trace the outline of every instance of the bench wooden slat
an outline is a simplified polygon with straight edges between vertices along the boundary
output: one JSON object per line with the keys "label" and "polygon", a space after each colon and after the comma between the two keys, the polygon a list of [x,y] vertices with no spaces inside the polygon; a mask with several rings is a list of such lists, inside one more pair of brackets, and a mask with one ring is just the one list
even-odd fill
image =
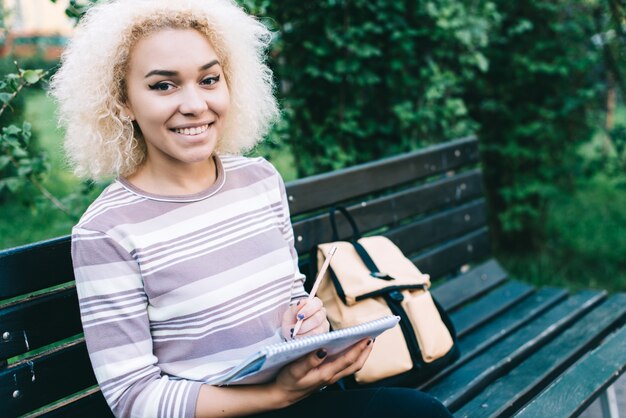
{"label": "bench wooden slat", "polygon": [[[584,316],[573,326],[542,347],[520,365],[485,389],[479,395],[457,412],[456,416],[465,417],[509,416],[543,388],[549,382],[553,379],[610,331],[626,317],[626,295],[616,295],[603,303]],[[622,363],[626,362],[626,352],[620,356]],[[566,416],[548,414],[542,416]]]}
{"label": "bench wooden slat", "polygon": [[[459,338],[458,342],[461,355],[459,359],[424,383],[419,386],[423,387],[433,386],[438,381],[460,367],[471,359],[484,352],[490,347],[514,332],[564,300],[567,296],[567,292],[561,289],[545,288],[537,291],[499,315],[488,323]],[[463,310],[470,309],[467,305]]]}
{"label": "bench wooden slat", "polygon": [[[14,416],[24,414],[97,384],[83,339],[57,347],[49,352],[43,353],[27,361],[9,367],[0,371],[0,393],[4,398],[0,404],[0,416]],[[13,394],[17,389],[20,395],[14,398]]]}
{"label": "bench wooden slat", "polygon": [[73,286],[49,294],[41,295],[0,310],[0,336],[8,332],[8,339],[3,339],[0,345],[0,361],[50,344],[83,332],[78,307],[78,300],[75,287]]}
{"label": "bench wooden slat", "polygon": [[566,371],[549,386],[515,415],[516,418],[533,418],[541,415],[546,416],[576,416],[590,405],[595,395],[599,394],[617,379],[620,374],[626,371],[626,325],[611,335],[597,348],[582,358]]}
{"label": "bench wooden slat", "polygon": [[509,281],[504,285],[496,289],[461,311],[454,312],[450,314],[451,319],[455,326],[458,337],[462,337],[491,319],[492,319],[527,297],[535,291],[532,286],[516,281]]}
{"label": "bench wooden slat", "polygon": [[[425,214],[454,205],[459,205],[480,197],[482,193],[482,177],[479,170],[473,170],[424,184],[381,197],[346,206],[357,222],[361,232],[365,233],[388,225],[395,226],[404,219],[420,214]],[[293,222],[296,251],[306,253],[311,248],[319,243],[329,242],[333,239],[328,212],[324,213],[309,218]],[[352,233],[351,227],[340,213],[336,218],[339,236],[343,239],[349,237]]]}
{"label": "bench wooden slat", "polygon": [[[464,358],[469,358],[481,352],[538,317],[557,304],[563,301],[568,295],[566,291],[562,289],[550,288],[545,288],[539,290],[509,309],[505,312],[503,312],[491,321],[482,325],[463,336],[459,342],[459,347]],[[457,367],[464,362],[462,360],[453,366]]]}
{"label": "bench wooden slat", "polygon": [[295,215],[331,205],[377,191],[438,174],[464,166],[477,163],[479,159],[478,140],[473,136],[425,148],[421,150],[383,159],[370,163],[309,177],[291,182],[287,186],[287,194],[289,199],[291,215]]}
{"label": "bench wooden slat", "polygon": [[420,220],[389,231],[385,234],[407,255],[413,254],[429,247],[452,239],[483,227],[486,223],[486,204],[484,198],[452,209],[444,211]]}
{"label": "bench wooden slat", "polygon": [[490,383],[510,370],[552,338],[557,335],[590,310],[607,296],[605,292],[593,292],[589,291],[576,294],[548,311],[543,315],[511,334],[430,387],[426,388],[428,392],[444,403],[450,410],[455,411],[465,402],[470,399]]}
{"label": "bench wooden slat", "polygon": [[0,301],[61,284],[74,280],[70,249],[70,237],[66,236],[34,244],[18,247],[0,252]]}
{"label": "bench wooden slat", "polygon": [[96,386],[66,399],[62,402],[42,408],[35,413],[26,415],[27,418],[31,418],[43,416],[47,418],[57,417],[64,418],[113,418],[113,415],[106,402],[99,388]]}
{"label": "bench wooden slat", "polygon": [[437,284],[431,291],[441,305],[447,310],[451,311],[473,299],[489,291],[506,280],[507,274],[495,259],[491,259],[474,267],[467,272],[445,282]]}
{"label": "bench wooden slat", "polygon": [[450,273],[456,273],[460,267],[470,262],[486,258],[491,252],[489,236],[487,228],[482,228],[459,238],[451,241],[417,256],[411,257],[411,261],[424,273],[430,274],[432,278],[437,278]]}

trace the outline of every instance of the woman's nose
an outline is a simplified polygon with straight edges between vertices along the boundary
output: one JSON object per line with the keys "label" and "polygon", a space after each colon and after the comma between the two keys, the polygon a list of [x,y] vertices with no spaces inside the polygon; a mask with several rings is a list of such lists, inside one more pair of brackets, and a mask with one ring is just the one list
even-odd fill
{"label": "woman's nose", "polygon": [[203,95],[201,90],[193,87],[189,87],[183,90],[183,94],[178,97],[181,97],[181,102],[179,106],[179,111],[183,114],[187,114],[196,115],[202,113],[208,109],[208,104],[205,97]]}

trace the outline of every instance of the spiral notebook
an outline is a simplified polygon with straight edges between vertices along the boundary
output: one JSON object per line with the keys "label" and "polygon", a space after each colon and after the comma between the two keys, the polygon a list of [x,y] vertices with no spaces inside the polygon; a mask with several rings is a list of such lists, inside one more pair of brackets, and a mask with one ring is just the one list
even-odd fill
{"label": "spiral notebook", "polygon": [[264,383],[272,380],[281,368],[287,364],[321,348],[327,349],[329,359],[340,353],[364,338],[374,338],[386,330],[394,327],[401,319],[397,316],[386,316],[381,318],[354,326],[346,328],[282,343],[272,344],[258,351],[230,370],[227,374],[207,383],[216,385],[249,384]]}

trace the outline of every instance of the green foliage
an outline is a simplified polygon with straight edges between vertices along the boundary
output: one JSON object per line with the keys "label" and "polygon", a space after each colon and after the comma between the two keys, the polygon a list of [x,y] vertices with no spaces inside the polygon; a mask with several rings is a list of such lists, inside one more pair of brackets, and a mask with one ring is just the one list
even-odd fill
{"label": "green foliage", "polygon": [[611,183],[616,187],[622,189],[626,188],[626,116],[623,121],[617,122],[613,128],[608,132],[602,131],[598,132],[590,142],[581,148],[579,153],[581,161],[580,175],[589,178],[601,178]]}
{"label": "green foliage", "polygon": [[[41,201],[53,205],[71,219],[76,220],[77,216],[60,200],[55,197],[44,185],[44,180],[50,169],[46,154],[37,149],[34,143],[30,123],[23,121],[24,95],[19,93],[26,87],[41,87],[40,83],[55,70],[58,63],[44,60],[42,54],[21,60],[21,65],[11,57],[4,58],[0,62],[0,137],[0,203],[10,200],[13,204],[30,206],[32,208],[41,207]],[[78,17],[84,12],[83,3],[71,0],[67,10],[68,15]],[[84,196],[86,192],[79,191],[71,193],[63,199],[67,202],[79,200],[77,194]],[[0,21],[0,30],[7,31],[3,17]],[[85,6],[94,2],[86,1]]]}
{"label": "green foliage", "polygon": [[292,148],[299,176],[338,168],[474,132],[477,126],[469,116],[463,96],[466,82],[486,70],[488,65],[483,52],[488,43],[488,31],[499,21],[499,15],[491,1],[464,2],[441,0],[424,2],[402,1],[326,0],[317,2],[248,0],[241,2],[253,11],[268,13],[277,34],[271,55],[272,65],[280,84],[280,96],[286,123],[275,131],[272,138],[276,142],[284,141]]}
{"label": "green foliage", "polygon": [[0,180],[0,197],[3,192],[17,193],[26,184],[30,184],[30,176],[39,177],[48,170],[49,167],[42,155],[30,152],[29,144],[31,137],[31,127],[28,122],[24,122],[22,127],[11,125],[2,128],[2,132],[0,135],[0,170],[4,174]]}
{"label": "green foliage", "polygon": [[[20,121],[23,117],[24,98],[20,95],[18,95],[12,99],[9,109],[1,114],[0,115],[0,126],[6,126],[16,121]],[[16,72],[17,70],[14,57],[7,57],[0,59],[0,79],[6,81],[7,76]],[[12,94],[4,88],[1,93],[7,97],[6,94]]]}
{"label": "green foliage", "polygon": [[615,151],[614,168],[616,176],[618,173],[622,175],[626,174],[626,123],[619,123],[614,126],[610,133],[611,138],[612,138]]}
{"label": "green foliage", "polygon": [[[41,177],[49,168],[44,156],[36,151],[31,145],[31,124],[24,121],[21,126],[14,123],[9,123],[2,127],[0,133],[0,202],[5,199],[11,194],[17,194],[28,184],[38,184]],[[44,76],[44,70],[26,70],[19,68],[16,63],[16,72],[5,74],[0,81],[0,116],[8,109],[24,87],[37,84]]]}
{"label": "green foliage", "polygon": [[[91,6],[100,0],[70,0],[66,8],[65,12],[67,16],[77,20],[78,21],[87,10]],[[57,0],[49,0],[53,3],[57,3]]]}
{"label": "green foliage", "polygon": [[482,125],[479,134],[481,139],[486,187],[491,199],[492,212],[496,214],[493,224],[499,244],[507,248],[530,249],[541,244],[545,237],[546,204],[561,190],[572,186],[576,163],[577,146],[590,138],[593,127],[591,111],[597,104],[594,99],[598,92],[598,80],[591,77],[599,62],[599,55],[590,43],[594,30],[593,14],[586,0],[521,0],[513,2],[497,0],[497,8],[503,19],[497,31],[491,34],[490,45],[485,54],[490,66],[484,77],[474,79],[466,97],[472,116]]}
{"label": "green foliage", "polygon": [[591,288],[598,288],[620,291],[626,290],[626,263],[624,257],[626,250],[626,242],[623,231],[626,224],[626,194],[605,178],[599,177],[593,180],[583,181],[574,193],[560,193],[547,205],[546,226],[546,240],[540,253],[525,254],[502,251],[497,257],[513,276],[523,278],[539,285],[565,286],[576,289]]}

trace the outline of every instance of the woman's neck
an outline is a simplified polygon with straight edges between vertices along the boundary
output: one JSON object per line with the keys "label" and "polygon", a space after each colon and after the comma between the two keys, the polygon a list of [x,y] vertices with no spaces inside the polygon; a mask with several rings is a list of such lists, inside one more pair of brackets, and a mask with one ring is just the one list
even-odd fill
{"label": "woman's neck", "polygon": [[186,165],[180,169],[172,169],[171,167],[163,169],[147,162],[142,165],[131,175],[125,179],[134,186],[151,194],[178,196],[196,194],[208,189],[214,184],[217,178],[216,164],[213,156],[205,162]]}

